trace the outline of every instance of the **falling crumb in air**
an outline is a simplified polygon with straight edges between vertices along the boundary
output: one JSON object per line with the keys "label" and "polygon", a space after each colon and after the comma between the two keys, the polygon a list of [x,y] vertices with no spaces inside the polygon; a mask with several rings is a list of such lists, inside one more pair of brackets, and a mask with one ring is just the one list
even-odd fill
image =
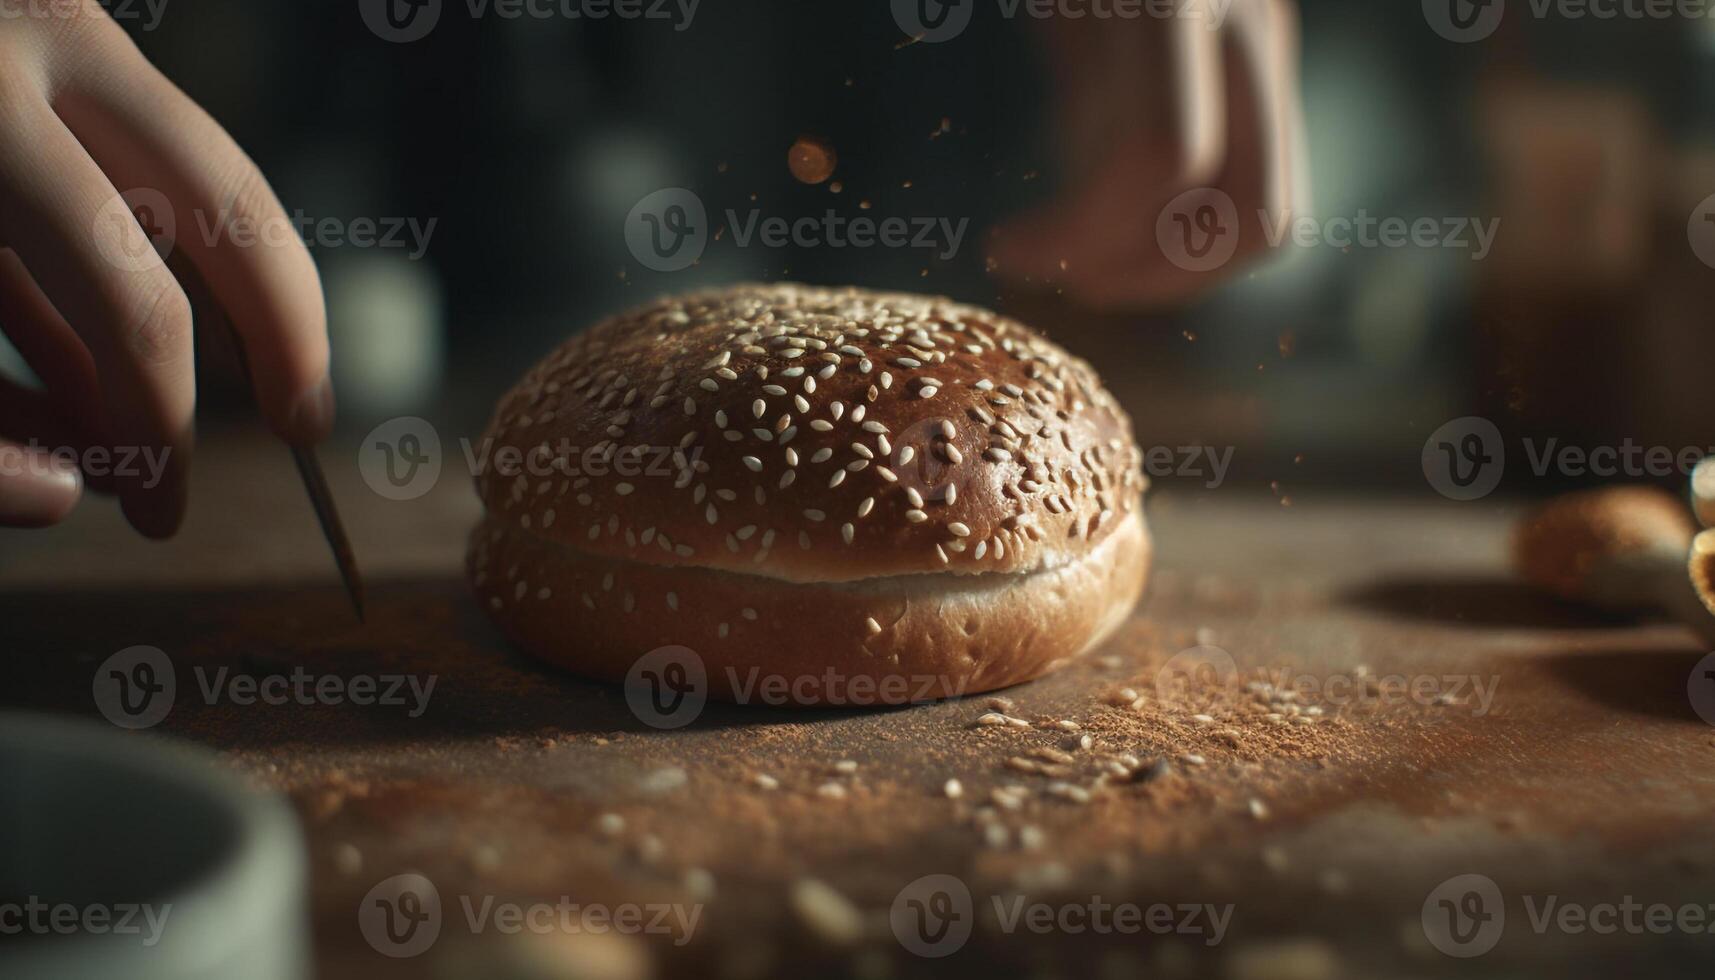
{"label": "falling crumb in air", "polygon": [[788,153],[788,167],[794,178],[805,184],[818,184],[829,179],[837,166],[837,153],[825,142],[813,137],[801,136],[791,146]]}

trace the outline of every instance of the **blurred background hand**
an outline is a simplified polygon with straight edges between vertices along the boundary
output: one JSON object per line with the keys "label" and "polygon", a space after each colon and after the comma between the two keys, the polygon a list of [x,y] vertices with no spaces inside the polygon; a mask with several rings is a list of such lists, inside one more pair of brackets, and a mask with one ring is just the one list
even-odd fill
{"label": "blurred background hand", "polygon": [[[1146,309],[1176,305],[1218,282],[1268,247],[1263,222],[1250,220],[1252,215],[1303,211],[1307,185],[1298,68],[1298,12],[1289,0],[1233,0],[1230,6],[1195,0],[1183,16],[1122,19],[1054,18],[1038,25],[1049,50],[1054,112],[1064,156],[1065,189],[1057,198],[998,228],[990,253],[996,274],[1012,282],[1059,287],[1075,302],[1103,309]],[[1206,272],[1172,262],[1157,239],[1158,218],[1184,194],[1205,187],[1222,192],[1231,200],[1241,221],[1221,233],[1238,235],[1233,258]]]}

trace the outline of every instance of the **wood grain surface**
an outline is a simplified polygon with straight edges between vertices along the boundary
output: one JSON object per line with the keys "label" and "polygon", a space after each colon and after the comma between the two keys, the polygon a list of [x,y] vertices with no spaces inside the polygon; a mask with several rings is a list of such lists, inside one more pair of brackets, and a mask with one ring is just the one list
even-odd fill
{"label": "wood grain surface", "polygon": [[[108,504],[88,505],[64,528],[0,536],[0,643],[14,672],[0,703],[97,717],[90,690],[96,665],[118,649],[148,643],[171,656],[179,683],[172,714],[154,730],[213,746],[256,783],[287,792],[301,816],[311,859],[315,959],[320,977],[1202,976],[1293,977],[1608,975],[1620,966],[1671,974],[1709,965],[1715,936],[1685,928],[1602,932],[1537,921],[1546,904],[1696,906],[1715,919],[1715,731],[1695,714],[1687,684],[1705,651],[1681,628],[1604,620],[1531,595],[1507,578],[1503,543],[1516,510],[1505,503],[1337,499],[1299,490],[1290,508],[1247,488],[1157,494],[1149,510],[1161,548],[1155,585],[1133,621],[1105,648],[1054,676],[1004,693],[899,710],[818,712],[710,705],[686,728],[662,731],[639,720],[620,691],[556,674],[509,650],[470,599],[458,569],[475,499],[455,466],[426,498],[394,503],[366,490],[347,447],[328,452],[329,474],[372,589],[369,625],[354,623],[286,453],[261,441],[229,440],[202,452],[187,531],[168,545],[133,540]],[[207,677],[288,675],[297,668],[314,677],[434,680],[426,705],[242,704],[201,693]],[[691,936],[472,926],[467,909],[561,903],[697,907]],[[442,899],[440,938],[414,959],[380,956],[360,932],[358,908],[377,882],[410,871],[430,878]],[[922,958],[901,945],[890,910],[909,884],[928,874],[954,875],[972,896],[969,941],[946,958]],[[1492,951],[1465,960],[1440,953],[1425,934],[1439,884],[1459,874],[1487,875],[1501,893],[1505,927]],[[1202,908],[1191,930],[1096,931],[1063,910],[1128,904]],[[1192,647],[1232,657],[1229,675],[1162,685],[1163,669]],[[1043,904],[1059,926],[1005,925],[1018,902]],[[979,725],[994,710],[1025,724]],[[1217,938],[1206,910],[1229,910]]]}

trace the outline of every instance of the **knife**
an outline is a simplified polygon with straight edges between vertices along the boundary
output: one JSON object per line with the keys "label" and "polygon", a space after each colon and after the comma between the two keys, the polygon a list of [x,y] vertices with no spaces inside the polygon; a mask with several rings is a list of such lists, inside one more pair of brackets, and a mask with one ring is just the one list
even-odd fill
{"label": "knife", "polygon": [[[360,572],[322,468],[312,445],[287,444],[325,539],[330,547],[341,578],[359,623],[365,623],[364,589]],[[255,389],[249,360],[244,343],[228,316],[193,266],[175,253],[169,263],[182,282],[193,283],[207,301],[206,308],[220,324],[232,345],[239,368],[254,399]]]}

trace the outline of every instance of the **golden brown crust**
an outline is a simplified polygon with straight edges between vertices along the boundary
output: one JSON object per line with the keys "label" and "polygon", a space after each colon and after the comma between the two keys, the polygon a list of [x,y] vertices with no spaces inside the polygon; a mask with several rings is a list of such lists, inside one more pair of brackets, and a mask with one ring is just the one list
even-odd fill
{"label": "golden brown crust", "polygon": [[714,698],[775,705],[892,704],[978,693],[1030,680],[1095,646],[1124,619],[1145,587],[1151,548],[1141,511],[1118,523],[1095,550],[1076,561],[1036,573],[918,574],[845,582],[804,584],[713,569],[673,568],[598,555],[539,539],[510,524],[489,520],[473,533],[468,568],[480,599],[509,637],[533,654],[587,677],[621,681],[640,657],[665,646],[686,647],[696,653]]}
{"label": "golden brown crust", "polygon": [[1658,551],[1680,561],[1696,529],[1682,500],[1654,487],[1625,486],[1567,493],[1529,512],[1516,529],[1512,544],[1515,567],[1526,581],[1563,599],[1586,599],[1587,578],[1601,562],[1630,554]]}
{"label": "golden brown crust", "polygon": [[501,400],[486,435],[490,462],[477,481],[490,517],[544,541],[638,563],[720,569],[797,582],[828,582],[921,572],[1014,573],[1074,562],[1098,547],[1139,506],[1145,483],[1129,421],[1088,365],[1014,320],[943,298],[790,285],[749,285],[664,299],[605,321],[559,347]]}

